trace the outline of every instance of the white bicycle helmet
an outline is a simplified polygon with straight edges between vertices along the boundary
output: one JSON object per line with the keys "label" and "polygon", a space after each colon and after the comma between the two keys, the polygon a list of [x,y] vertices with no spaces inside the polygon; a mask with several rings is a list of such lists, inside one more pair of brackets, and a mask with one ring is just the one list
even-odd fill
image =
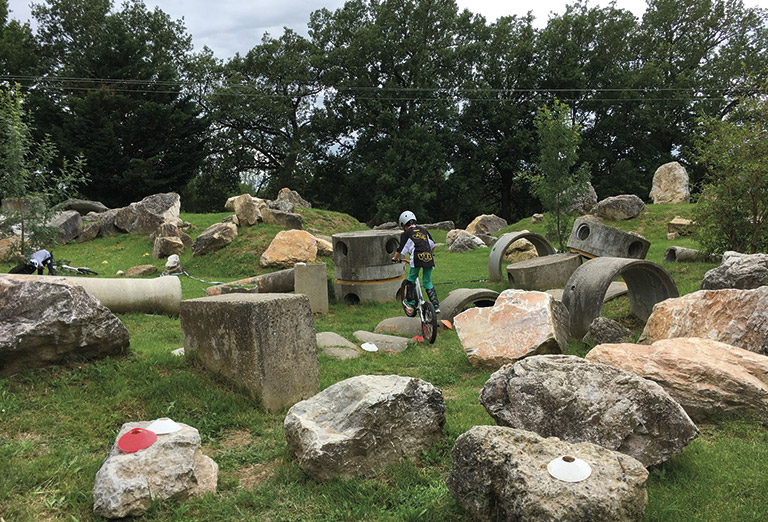
{"label": "white bicycle helmet", "polygon": [[412,221],[414,222],[416,221],[416,217],[414,213],[410,211],[406,211],[402,212],[399,218],[399,225],[402,226],[408,225],[407,224]]}

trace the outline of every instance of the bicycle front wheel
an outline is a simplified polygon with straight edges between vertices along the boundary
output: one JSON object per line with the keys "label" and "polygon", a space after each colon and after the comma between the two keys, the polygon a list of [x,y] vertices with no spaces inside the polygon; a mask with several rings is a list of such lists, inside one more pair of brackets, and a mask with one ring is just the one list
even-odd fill
{"label": "bicycle front wheel", "polygon": [[430,344],[434,343],[436,339],[438,326],[436,314],[433,303],[426,301],[423,304],[422,329],[424,337]]}

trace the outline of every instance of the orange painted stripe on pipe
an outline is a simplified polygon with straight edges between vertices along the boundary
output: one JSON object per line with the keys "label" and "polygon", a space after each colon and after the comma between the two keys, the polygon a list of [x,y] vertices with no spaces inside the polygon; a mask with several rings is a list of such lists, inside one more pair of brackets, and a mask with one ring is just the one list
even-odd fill
{"label": "orange painted stripe on pipe", "polygon": [[404,279],[404,275],[393,278],[379,280],[363,281],[348,281],[336,279],[334,283],[343,284],[354,285],[377,284],[392,282],[397,281]]}

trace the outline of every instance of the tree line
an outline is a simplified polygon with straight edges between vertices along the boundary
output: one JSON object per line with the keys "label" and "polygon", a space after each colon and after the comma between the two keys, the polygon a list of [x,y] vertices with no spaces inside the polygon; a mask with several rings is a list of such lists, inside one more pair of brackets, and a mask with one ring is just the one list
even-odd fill
{"label": "tree line", "polygon": [[588,174],[600,198],[630,192],[647,199],[655,168],[674,159],[686,165],[695,185],[702,181],[707,163],[694,153],[705,121],[726,119],[743,100],[763,97],[768,63],[768,13],[744,6],[742,0],[650,0],[642,18],[614,6],[594,7],[578,0],[537,29],[531,14],[490,20],[457,6],[454,0],[351,0],[335,11],[320,9],[311,14],[306,38],[286,28],[281,36],[266,35],[248,52],[223,61],[206,48],[196,54],[183,23],[136,0],[117,6],[110,0],[47,0],[33,5],[36,30],[9,17],[7,0],[0,0],[0,83],[24,93],[24,109],[35,141],[50,141],[60,153],[47,175],[55,183],[56,170],[80,157],[89,181],[79,189],[85,197],[119,207],[155,192],[178,191],[187,211],[220,211],[226,198],[247,188],[262,197],[273,198],[281,187],[290,187],[320,207],[345,212],[368,223],[390,221],[408,207],[424,222],[450,219],[463,225],[480,213],[494,213],[513,222],[542,208],[532,177],[549,158],[543,157],[535,119],[542,109],[567,106],[566,122],[580,132],[576,157],[563,150],[572,168]]}

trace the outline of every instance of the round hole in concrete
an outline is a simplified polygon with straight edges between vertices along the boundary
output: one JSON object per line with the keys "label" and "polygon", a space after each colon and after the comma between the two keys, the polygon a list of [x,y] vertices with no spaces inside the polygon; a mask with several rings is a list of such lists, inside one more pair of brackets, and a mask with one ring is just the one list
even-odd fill
{"label": "round hole in concrete", "polygon": [[392,238],[387,241],[386,245],[386,249],[387,253],[392,254],[394,253],[399,245],[399,241],[396,239]]}
{"label": "round hole in concrete", "polygon": [[344,302],[348,305],[356,305],[360,303],[360,299],[357,295],[353,293],[348,293],[350,294],[346,294],[344,298]]}
{"label": "round hole in concrete", "polygon": [[338,241],[335,246],[335,250],[339,252],[345,257],[348,253],[348,247],[345,242],[342,241]]}
{"label": "round hole in concrete", "polygon": [[580,225],[576,232],[576,235],[579,240],[585,240],[589,237],[590,233],[590,229],[588,225],[584,224],[583,224],[581,225]]}
{"label": "round hole in concrete", "polygon": [[629,245],[628,249],[628,253],[629,257],[636,258],[634,257],[639,257],[643,249],[643,244],[639,241],[634,241]]}

